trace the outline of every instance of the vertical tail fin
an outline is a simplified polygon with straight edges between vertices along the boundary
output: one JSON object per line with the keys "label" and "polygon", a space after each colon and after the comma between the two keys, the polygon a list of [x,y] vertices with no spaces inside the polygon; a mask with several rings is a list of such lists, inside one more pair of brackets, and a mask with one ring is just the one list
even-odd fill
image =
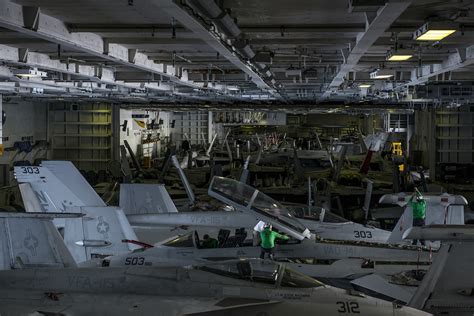
{"label": "vertical tail fin", "polygon": [[90,206],[106,206],[104,202],[79,171],[70,161],[44,161],[40,166],[47,168],[57,179],[80,199],[85,205]]}
{"label": "vertical tail fin", "polygon": [[[44,163],[39,167],[14,167],[18,183],[28,183],[38,200],[43,212],[70,212],[85,213],[86,217],[79,219],[63,220],[65,219],[55,219],[55,225],[64,229],[64,239],[76,262],[80,262],[91,259],[94,255],[113,255],[128,252],[136,248],[135,246],[122,243],[122,239],[136,240],[137,238],[122,210],[112,207],[107,207],[71,162],[49,161]],[[24,189],[21,194],[24,200],[31,198],[31,191]],[[99,234],[104,229],[103,225],[107,226],[107,234]],[[25,204],[36,204],[30,202]]]}
{"label": "vertical tail fin", "polygon": [[180,177],[191,205],[195,205],[196,199],[194,193],[190,184],[187,178],[178,161],[177,157],[174,155],[170,157],[173,164],[176,168]]}
{"label": "vertical tail fin", "polygon": [[[463,225],[464,223],[464,205],[467,205],[467,201],[464,197],[457,195],[450,195],[445,193],[441,195],[425,195],[424,197],[427,203],[425,224],[428,225],[436,224]],[[404,193],[398,194],[388,194],[381,197],[378,203],[395,204],[404,207],[404,211],[389,237],[386,243],[400,243],[403,239],[403,235],[408,229],[412,227],[413,219],[413,212],[411,207],[407,205],[410,196]]]}
{"label": "vertical tail fin", "polygon": [[39,212],[43,210],[40,201],[33,190],[30,184],[31,183],[20,183],[19,186],[20,191],[23,201],[23,202],[26,212]]}
{"label": "vertical tail fin", "polygon": [[76,212],[80,212],[87,215],[79,219],[67,219],[64,231],[64,242],[70,251],[76,262],[82,262],[99,257],[124,254],[128,253],[139,247],[132,244],[121,242],[125,239],[130,240],[137,240],[137,237],[130,225],[124,213],[120,208],[112,207],[79,207],[70,209]]}
{"label": "vertical tail fin", "polygon": [[[35,195],[43,212],[54,212],[59,213],[63,212],[67,206],[83,206],[87,205],[101,206],[105,206],[104,202],[100,200],[100,204],[98,205],[99,201],[97,201],[93,204],[86,204],[89,200],[81,195],[81,190],[73,191],[46,167],[41,166],[39,167],[14,167],[15,174],[16,178],[19,183],[28,183]],[[70,178],[79,180],[83,179],[82,175],[79,177],[73,173]],[[25,199],[31,198],[30,192],[25,192],[29,190],[23,190],[27,195],[22,197]]]}
{"label": "vertical tail fin", "polygon": [[363,180],[367,182],[366,194],[365,195],[363,208],[365,215],[365,220],[367,220],[368,219],[368,215],[370,208],[371,199],[373,190],[373,181],[372,181],[367,178],[366,178]]}
{"label": "vertical tail fin", "polygon": [[126,215],[143,214],[166,213],[176,213],[178,211],[164,185],[160,184],[121,184],[120,189],[120,206]]}
{"label": "vertical tail fin", "polygon": [[72,267],[76,265],[61,236],[49,217],[43,214],[21,213],[0,213],[0,270],[6,270],[33,267]]}

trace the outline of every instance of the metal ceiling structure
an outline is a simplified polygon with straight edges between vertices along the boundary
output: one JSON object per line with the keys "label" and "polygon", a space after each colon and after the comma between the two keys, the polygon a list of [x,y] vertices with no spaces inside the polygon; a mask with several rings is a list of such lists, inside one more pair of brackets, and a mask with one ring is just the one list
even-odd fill
{"label": "metal ceiling structure", "polygon": [[[209,105],[213,108],[267,107],[274,105],[279,108],[301,104],[305,107],[318,104],[335,103],[343,105],[379,101],[385,104],[409,104],[416,101],[416,85],[470,83],[474,81],[472,70],[474,58],[474,1],[380,0],[289,1],[169,0],[106,0],[100,1],[0,0],[0,93],[6,96],[80,101],[103,100],[125,104],[147,106],[157,104],[180,108],[183,104]],[[413,33],[428,21],[442,21],[456,26],[456,32],[443,40],[426,42],[414,40]],[[394,62],[386,61],[387,53],[399,49],[410,51],[413,56],[409,60]],[[370,73],[378,69],[393,73],[392,77],[381,80],[371,78]],[[42,72],[43,76],[18,75],[31,70]]]}

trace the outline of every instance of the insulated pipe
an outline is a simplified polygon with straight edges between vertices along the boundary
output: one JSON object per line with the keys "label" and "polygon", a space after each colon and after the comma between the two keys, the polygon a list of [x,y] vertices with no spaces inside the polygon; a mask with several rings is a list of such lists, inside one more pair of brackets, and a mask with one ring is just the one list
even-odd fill
{"label": "insulated pipe", "polygon": [[[188,5],[206,17],[210,18],[219,30],[223,32],[227,38],[233,39],[237,39],[242,33],[240,29],[229,14],[224,11],[218,6],[214,0],[188,0],[187,3]],[[250,46],[247,41],[243,40],[236,40],[233,44],[236,49],[246,58],[251,59],[255,56],[255,53]],[[261,69],[257,63],[257,67]]]}
{"label": "insulated pipe", "polygon": [[187,2],[189,6],[196,10],[201,14],[211,19],[216,26],[228,37],[234,39],[240,37],[241,31],[234,21],[234,20],[229,14],[224,11],[216,4],[214,0],[188,0]]}

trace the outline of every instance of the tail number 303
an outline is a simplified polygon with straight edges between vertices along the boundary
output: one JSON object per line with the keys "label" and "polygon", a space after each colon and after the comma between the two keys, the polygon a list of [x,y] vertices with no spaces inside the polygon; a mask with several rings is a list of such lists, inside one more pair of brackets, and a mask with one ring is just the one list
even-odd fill
{"label": "tail number 303", "polygon": [[359,305],[359,303],[357,302],[347,302],[339,301],[335,303],[338,305],[338,310],[336,310],[340,313],[355,314],[360,314]]}
{"label": "tail number 303", "polygon": [[369,231],[354,231],[354,237],[357,238],[372,238],[372,233]]}

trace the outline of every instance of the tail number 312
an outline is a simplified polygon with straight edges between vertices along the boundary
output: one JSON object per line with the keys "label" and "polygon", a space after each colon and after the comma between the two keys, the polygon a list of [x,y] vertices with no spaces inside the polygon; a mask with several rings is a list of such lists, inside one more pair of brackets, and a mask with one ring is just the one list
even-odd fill
{"label": "tail number 312", "polygon": [[339,306],[337,307],[339,307],[337,311],[340,313],[356,314],[360,314],[359,306],[358,302],[344,302],[340,301],[335,303]]}

